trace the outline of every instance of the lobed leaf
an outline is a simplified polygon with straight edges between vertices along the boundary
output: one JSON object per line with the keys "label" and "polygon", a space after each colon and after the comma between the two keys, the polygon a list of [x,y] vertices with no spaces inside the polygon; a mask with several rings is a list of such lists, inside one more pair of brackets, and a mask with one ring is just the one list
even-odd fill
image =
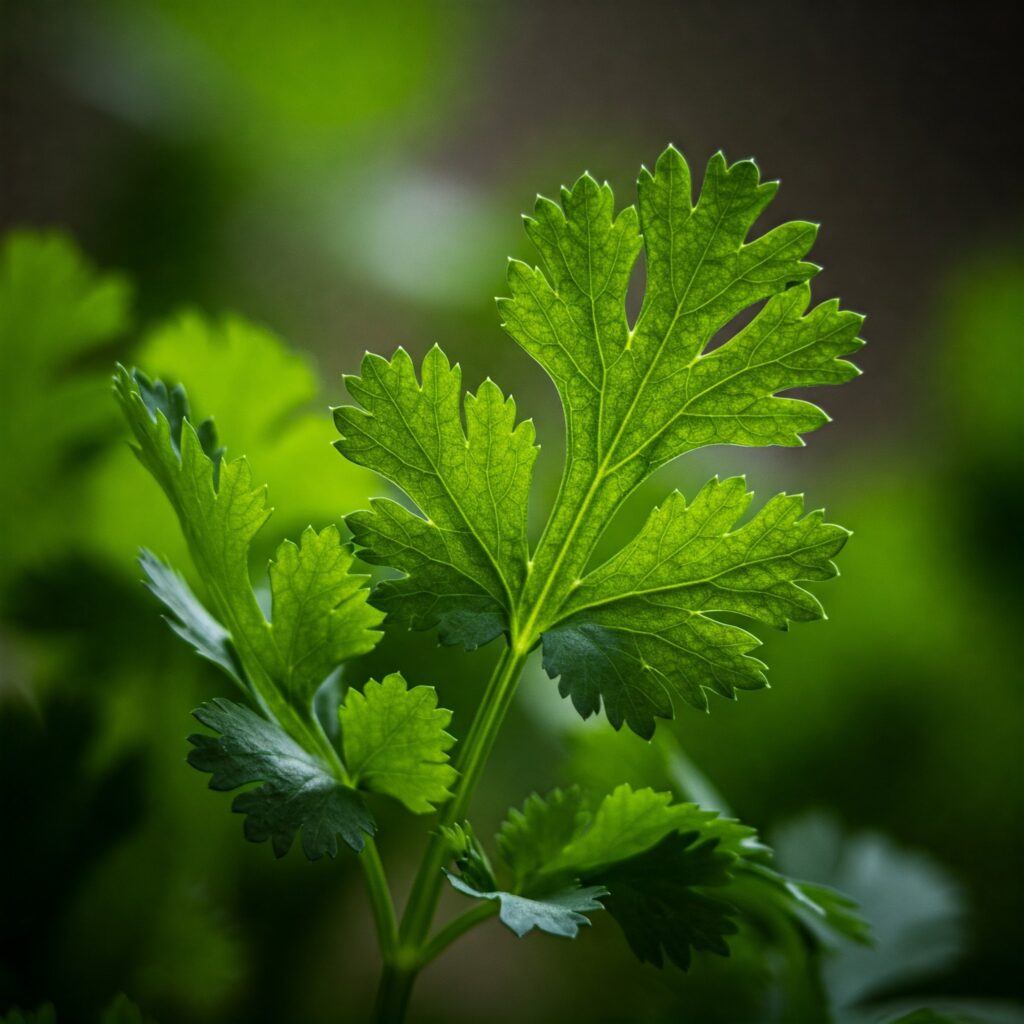
{"label": "lobed leaf", "polygon": [[449,762],[448,751],[456,739],[444,730],[451,720],[451,711],[437,707],[437,694],[433,687],[417,686],[410,689],[400,674],[392,673],[379,682],[370,679],[361,692],[350,689],[339,712],[346,766],[353,785],[394,797],[415,813],[428,813],[451,796],[449,789],[457,774]]}
{"label": "lobed leaf", "polygon": [[397,620],[417,628],[439,628],[445,642],[477,646],[508,630],[514,602],[526,575],[526,511],[530,480],[537,451],[531,423],[515,424],[516,405],[487,380],[474,395],[461,399],[461,373],[436,346],[424,357],[420,383],[410,357],[401,349],[390,362],[370,354],[364,358],[361,377],[346,377],[347,388],[363,408],[341,407],[333,410],[341,438],[335,445],[349,460],[371,468],[400,486],[417,503],[425,519],[392,502],[374,502],[370,511],[353,514],[347,521],[368,562],[392,565],[407,574],[403,580],[385,582],[378,588],[377,603]]}
{"label": "lobed leaf", "polygon": [[261,784],[236,796],[231,809],[245,816],[245,837],[254,843],[270,840],[276,857],[285,856],[299,833],[304,854],[312,861],[326,855],[337,856],[337,836],[358,853],[364,846],[364,835],[373,835],[376,826],[357,791],[339,780],[329,766],[290,737],[280,726],[245,707],[223,699],[217,699],[192,712],[198,720],[217,735],[197,734],[188,737],[194,748],[187,759],[194,768],[211,774],[210,789],[229,791],[251,783]]}
{"label": "lobed leaf", "polygon": [[607,890],[600,886],[581,887],[577,884],[566,885],[551,892],[533,897],[527,897],[504,891],[480,892],[456,876],[446,872],[448,878],[454,888],[468,896],[479,899],[496,901],[500,904],[499,916],[501,921],[520,938],[535,928],[553,935],[575,939],[580,926],[589,925],[585,912],[603,909],[600,899],[607,895]]}

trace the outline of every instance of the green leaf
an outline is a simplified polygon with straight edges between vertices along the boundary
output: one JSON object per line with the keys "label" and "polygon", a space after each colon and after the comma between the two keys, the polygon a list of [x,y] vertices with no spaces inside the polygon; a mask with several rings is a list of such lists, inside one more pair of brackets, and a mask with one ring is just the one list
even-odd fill
{"label": "green leaf", "polygon": [[391,362],[370,354],[364,358],[361,377],[346,377],[347,389],[364,408],[340,407],[333,411],[342,438],[335,445],[349,460],[370,467],[401,487],[423,511],[425,519],[390,501],[375,501],[370,511],[352,514],[347,520],[366,562],[391,565],[407,573],[403,579],[382,583],[375,601],[396,620],[418,629],[438,628],[443,641],[475,647],[508,630],[514,604],[525,577],[527,552],[526,525],[527,498],[536,452],[532,423],[515,424],[516,408],[489,380],[462,401],[460,371],[435,346],[423,360],[421,384],[409,355],[400,349]]}
{"label": "green leaf", "polygon": [[[138,443],[135,453],[162,487],[178,517],[194,563],[208,591],[215,616],[227,632],[256,697],[300,743],[307,745],[315,689],[340,662],[371,650],[381,635],[373,629],[383,616],[367,604],[366,577],[350,574],[353,560],[333,525],[318,533],[308,528],[298,545],[285,540],[270,568],[272,615],[269,623],[258,602],[249,577],[249,550],[254,538],[270,516],[264,488],[254,488],[247,460],[217,460],[213,430],[198,431],[190,422],[184,390],[169,391],[160,383],[151,384],[141,373],[132,377],[122,368],[115,379],[115,392]],[[170,606],[177,616],[181,608]]]}
{"label": "green leaf", "polygon": [[718,839],[702,840],[699,832],[678,833],[672,832],[650,849],[594,874],[610,889],[604,905],[620,926],[633,952],[641,961],[663,966],[663,953],[674,964],[684,970],[689,967],[692,949],[705,950],[724,956],[730,951],[724,937],[736,931],[731,904],[701,891],[705,887],[725,886],[730,881],[729,866],[732,858],[718,850]]}
{"label": "green leaf", "polygon": [[459,877],[472,888],[485,891],[496,890],[497,884],[492,866],[486,852],[475,835],[469,821],[449,826],[441,826],[440,830],[448,845],[449,851],[459,871]]}
{"label": "green leaf", "polygon": [[146,586],[167,608],[172,615],[165,619],[175,633],[194,648],[198,654],[219,667],[242,688],[246,688],[228,632],[207,610],[198,599],[182,576],[161,561],[149,551],[140,552],[139,563],[145,575]]}
{"label": "green leaf", "polygon": [[453,874],[445,872],[453,887],[467,896],[480,899],[497,901],[500,905],[499,917],[502,922],[520,938],[534,928],[557,936],[575,938],[580,926],[591,924],[585,912],[603,909],[599,900],[608,893],[602,886],[581,887],[577,884],[567,885],[548,893],[530,898],[503,891],[480,892]]}
{"label": "green leaf", "polygon": [[540,873],[559,856],[591,818],[585,809],[581,790],[575,786],[565,790],[556,789],[543,798],[533,793],[524,804],[522,810],[511,809],[498,834],[497,841],[502,858],[514,874],[516,890]]}
{"label": "green leaf", "polygon": [[352,574],[353,556],[343,544],[337,527],[331,525],[317,533],[311,526],[304,531],[298,545],[286,539],[278,549],[269,571],[271,594],[271,631],[275,652],[271,663],[273,676],[291,702],[299,708],[309,707],[317,689],[338,665],[373,649],[381,635],[375,630],[384,616],[367,603],[366,576]]}
{"label": "green leaf", "polygon": [[[530,423],[515,425],[515,407],[488,381],[460,409],[461,374],[436,347],[424,359],[420,381],[407,354],[400,350],[391,362],[367,355],[361,377],[348,379],[350,393],[362,406],[335,409],[341,453],[395,481],[420,512],[383,501],[347,519],[364,560],[398,568],[404,576],[379,584],[376,598],[394,620],[418,629],[437,628],[442,642],[475,647],[504,633],[519,658],[542,642],[546,669],[585,718],[603,706],[611,722],[650,737],[657,717],[672,717],[674,697],[705,709],[709,690],[727,697],[764,685],[763,664],[749,656],[758,639],[716,614],[736,614],[777,627],[822,617],[821,605],[798,583],[824,581],[836,573],[830,560],[848,535],[815,512],[803,517],[801,498],[779,495],[744,525],[736,526],[750,501],[741,480],[713,481],[689,504],[677,493],[655,510],[643,532],[605,564],[588,572],[598,540],[629,495],[662,464],[707,444],[795,445],[829,419],[818,407],[780,392],[850,380],[860,371],[841,357],[858,349],[861,318],[830,301],[811,308],[809,280],[819,269],[803,259],[817,234],[812,223],[788,222],[748,241],[754,223],[778,190],[747,160],[728,166],[720,153],[711,159],[697,202],[685,159],[671,146],[639,180],[639,206],[615,213],[612,191],[585,174],[555,202],[541,197],[525,226],[542,259],[537,269],[513,260],[508,273],[510,296],[498,302],[506,330],[545,370],[558,390],[565,418],[566,453],[561,485],[540,539],[531,549],[524,530],[534,448]],[[647,292],[635,324],[627,319],[626,295],[641,248],[645,259]],[[750,321],[729,337],[735,317],[751,309]]]}
{"label": "green leaf", "polygon": [[270,840],[276,857],[285,856],[299,832],[304,853],[311,860],[337,855],[337,836],[358,853],[364,846],[364,834],[372,836],[376,827],[358,792],[340,782],[328,765],[293,740],[283,729],[247,708],[219,698],[194,711],[195,718],[218,735],[198,734],[188,737],[195,749],[189,753],[189,763],[200,771],[211,773],[210,788],[226,792],[251,783],[261,784],[236,796],[231,809],[245,816],[245,837],[254,843]]}
{"label": "green leaf", "polygon": [[448,751],[456,740],[444,730],[451,720],[451,712],[437,707],[437,694],[432,686],[416,686],[410,689],[401,675],[395,672],[381,681],[369,680],[361,692],[350,689],[339,712],[346,765],[353,785],[394,797],[415,813],[428,813],[451,796],[449,788],[457,774],[449,763]]}
{"label": "green leaf", "polygon": [[785,629],[790,621],[811,621],[825,615],[818,600],[796,582],[826,580],[838,574],[832,559],[850,536],[846,529],[826,523],[820,510],[804,516],[801,496],[777,495],[742,526],[735,526],[752,501],[742,478],[714,479],[688,504],[677,491],[656,508],[639,534],[615,556],[588,575],[565,603],[562,623],[544,634],[544,665],[584,718],[598,711],[602,702],[609,720],[618,729],[624,721],[646,739],[653,734],[655,716],[672,717],[672,694],[699,708],[707,708],[706,689],[731,698],[737,690],[764,686],[763,663],[747,655],[760,642],[745,630],[712,617],[725,611]]}
{"label": "green leaf", "polygon": [[672,794],[645,788],[636,790],[624,783],[602,800],[588,826],[579,831],[557,856],[547,860],[546,872],[569,871],[578,875],[592,874],[605,866],[625,861],[653,847],[672,832],[697,833],[719,844],[722,853],[734,858],[742,854],[745,844],[756,839],[755,831],[734,820],[721,818],[715,812],[703,810],[691,803],[674,803]]}
{"label": "green leaf", "polygon": [[[733,909],[727,898],[706,894],[705,888],[727,886],[745,856],[761,852],[754,830],[691,804],[673,804],[671,794],[622,785],[603,799],[592,816],[584,809],[579,789],[556,790],[546,798],[531,795],[521,811],[511,811],[497,838],[502,857],[514,876],[511,894],[536,899],[538,893],[570,892],[579,886],[600,887],[608,893],[604,904],[620,924],[631,947],[640,958],[662,966],[662,948],[672,962],[686,968],[691,947],[728,954],[724,937],[734,931]],[[482,898],[499,898],[500,893],[476,893]]]}
{"label": "green leaf", "polygon": [[83,532],[79,516],[68,516],[68,509],[80,506],[93,469],[93,454],[116,435],[117,423],[109,404],[106,369],[98,369],[96,356],[119,339],[129,327],[130,288],[121,276],[97,273],[71,240],[57,233],[14,231],[0,242],[0,439],[6,485],[0,509],[0,536],[19,539],[16,544],[7,544],[0,560],[0,593],[17,572],[58,556]]}
{"label": "green leaf", "polygon": [[[374,474],[352,464],[341,465],[329,444],[334,431],[312,362],[265,328],[234,315],[213,319],[188,311],[157,325],[144,336],[133,357],[153,378],[185,382],[194,425],[215,413],[218,430],[235,452],[251,455],[275,505],[274,518],[254,540],[253,555],[263,564],[285,536],[297,537],[309,522],[319,525],[335,520],[343,512],[360,507],[380,488]],[[125,445],[114,444],[91,471],[87,496],[89,528],[83,542],[105,559],[130,570],[135,552],[143,546],[159,552],[170,564],[184,570],[188,555],[173,512],[158,487],[139,483],[136,463]],[[109,412],[106,386],[100,385],[100,401]],[[196,575],[185,571],[188,579],[197,581]]]}

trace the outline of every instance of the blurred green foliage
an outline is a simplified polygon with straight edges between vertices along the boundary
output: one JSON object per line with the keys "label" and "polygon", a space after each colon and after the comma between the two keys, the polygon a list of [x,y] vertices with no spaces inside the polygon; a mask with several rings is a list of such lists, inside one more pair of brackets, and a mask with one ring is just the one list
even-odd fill
{"label": "blurred green foliage", "polygon": [[[803,67],[816,53],[831,65],[822,76],[820,115],[793,131],[793,81],[757,81],[723,56],[708,33],[639,32],[650,47],[665,39],[665,74],[681,75],[679,54],[720,96],[703,86],[690,97],[650,71],[594,56],[576,9],[556,30],[536,30],[503,12],[403,2],[387,9],[347,3],[308,6],[308,17],[270,1],[247,5],[97,2],[69,17],[45,18],[41,62],[74,100],[66,119],[91,140],[92,163],[62,151],[55,174],[80,189],[74,215],[99,262],[128,269],[137,299],[123,276],[93,270],[66,238],[16,234],[0,254],[0,1012],[53,1002],[58,1020],[95,1020],[122,990],[157,1021],[361,1020],[373,985],[374,960],[361,935],[371,925],[352,864],[274,863],[268,849],[243,843],[227,797],[208,793],[184,761],[190,709],[221,690],[219,678],[178,644],[137,579],[135,548],[144,541],[172,559],[179,551],[178,527],[120,439],[109,370],[117,357],[186,383],[201,417],[213,413],[233,446],[271,483],[269,540],[363,505],[376,486],[328,450],[337,371],[354,369],[362,348],[421,352],[435,339],[461,360],[469,386],[488,375],[556,420],[554,396],[537,374],[503,362],[490,294],[501,287],[503,255],[518,248],[516,224],[496,212],[581,171],[577,153],[601,154],[598,167],[631,168],[640,142],[654,150],[680,133],[769,155],[770,167],[849,198],[830,260],[851,244],[842,291],[864,303],[879,274],[892,280],[888,310],[869,305],[870,372],[836,422],[800,459],[810,507],[827,502],[855,532],[830,599],[830,622],[767,639],[773,689],[718,706],[713,717],[684,711],[664,739],[673,741],[666,766],[637,737],[606,735],[589,755],[539,667],[527,682],[473,817],[489,836],[508,803],[561,778],[660,785],[712,803],[726,796],[780,846],[781,867],[844,886],[874,910],[880,945],[872,962],[838,954],[823,970],[831,990],[815,989],[804,946],[774,935],[776,957],[765,972],[763,935],[742,935],[729,960],[698,959],[689,975],[622,963],[621,940],[609,921],[571,945],[535,935],[517,943],[495,924],[439,962],[423,979],[421,1020],[693,1021],[696,1024],[812,1019],[830,998],[840,1021],[891,1020],[925,1003],[954,1020],[1021,1020],[1007,1000],[1021,997],[1022,708],[1015,629],[1021,504],[1020,384],[1015,369],[1024,293],[1018,226],[1001,198],[992,242],[964,216],[944,178],[947,156],[921,121],[943,214],[926,221],[921,151],[907,137],[935,80],[907,75],[906,35],[869,29],[899,41],[901,108],[869,89],[885,74],[858,51],[811,44],[780,61],[770,38],[763,45],[770,66]],[[393,631],[351,680],[401,669],[410,681],[436,684],[462,728],[490,667],[491,653],[439,653],[430,638]],[[635,501],[642,510],[676,485],[691,494],[711,472],[747,471],[762,493],[791,485],[788,456],[741,457],[718,448],[691,474],[665,471]],[[547,114],[526,90],[480,73],[498,68],[549,89],[540,58],[553,58],[579,75],[563,92],[595,112],[584,122]],[[233,316],[175,313],[184,301],[246,310],[315,351],[329,375],[327,394],[307,358],[283,347],[273,332]],[[378,807],[387,858],[400,878],[418,856],[399,818]],[[826,79],[846,65],[871,68],[871,82],[854,82],[856,120],[832,107]],[[478,120],[507,143],[456,153],[454,127]],[[911,294],[908,264],[955,261],[949,274]],[[41,101],[37,130],[63,144],[75,135]],[[891,220],[908,246],[883,262],[879,223]],[[862,110],[904,119],[865,138]],[[561,443],[555,428],[541,434],[540,475]],[[808,165],[806,147],[832,145],[835,162]],[[627,509],[612,532],[622,540],[640,521]],[[986,110],[997,70],[985,47]],[[913,29],[925,33],[939,15],[917,13]],[[930,323],[902,320],[930,302]],[[850,167],[851,182],[837,181],[836,166]]]}

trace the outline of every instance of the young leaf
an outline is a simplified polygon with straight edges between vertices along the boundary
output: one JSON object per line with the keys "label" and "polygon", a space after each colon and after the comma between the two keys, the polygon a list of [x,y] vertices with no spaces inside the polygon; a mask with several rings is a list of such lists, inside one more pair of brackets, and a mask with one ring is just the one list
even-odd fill
{"label": "young leaf", "polygon": [[479,892],[459,877],[446,872],[453,887],[467,896],[480,899],[497,901],[500,905],[499,917],[502,922],[520,938],[534,928],[557,936],[575,938],[580,926],[591,924],[584,912],[603,909],[599,900],[607,895],[607,890],[600,886],[581,887],[578,883],[570,883],[548,893],[532,897],[526,897],[503,891]]}
{"label": "young leaf", "polygon": [[188,737],[194,748],[187,759],[193,767],[211,774],[210,789],[229,791],[250,783],[262,783],[236,796],[231,809],[246,816],[244,828],[246,838],[254,843],[270,840],[276,857],[284,856],[291,847],[297,833],[301,833],[302,850],[310,861],[337,854],[337,836],[358,853],[364,846],[363,834],[373,835],[376,827],[358,792],[341,782],[327,764],[296,742],[277,725],[243,706],[218,698],[194,711],[195,718],[218,735],[196,734]]}
{"label": "young leaf", "polygon": [[[531,552],[525,536],[526,504],[535,449],[530,424],[515,425],[515,408],[489,381],[459,409],[460,372],[436,348],[424,359],[421,382],[403,350],[390,362],[368,355],[360,378],[348,378],[350,394],[364,407],[335,409],[342,454],[390,478],[410,496],[421,515],[388,501],[347,518],[365,560],[394,566],[406,575],[378,586],[380,603],[394,619],[417,629],[437,628],[443,642],[475,647],[503,633],[519,657],[542,642],[545,667],[584,717],[604,706],[611,722],[650,737],[657,717],[672,717],[674,696],[706,708],[706,690],[726,695],[764,685],[763,665],[747,655],[758,640],[715,614],[735,613],[778,627],[823,616],[817,601],[797,583],[825,580],[836,573],[830,561],[848,535],[815,513],[802,518],[801,499],[779,495],[745,525],[736,527],[750,500],[741,481],[714,481],[689,504],[674,494],[653,515],[640,535],[604,565],[587,573],[596,544],[622,503],[655,469],[677,456],[708,444],[795,445],[829,418],[813,404],[778,394],[799,387],[846,382],[860,371],[840,357],[858,349],[861,318],[830,301],[811,309],[808,281],[818,269],[803,259],[816,235],[815,225],[793,221],[748,242],[747,235],[778,187],[761,181],[751,160],[728,166],[720,154],[710,160],[699,200],[693,203],[689,167],[671,146],[639,180],[639,206],[615,214],[612,191],[586,174],[555,203],[541,197],[526,230],[541,255],[541,269],[513,261],[509,270],[510,298],[498,300],[505,328],[552,378],[565,414],[566,456],[561,486],[540,541]],[[624,300],[640,248],[645,252],[647,291],[637,322],[629,324]],[[716,337],[736,316],[763,302],[749,324],[719,345]]]}
{"label": "young leaf", "polygon": [[193,647],[198,654],[219,667],[242,688],[247,688],[233,650],[229,633],[207,610],[198,599],[182,576],[165,564],[149,551],[140,552],[139,563],[145,575],[146,586],[165,606],[171,614],[164,617],[176,634]]}
{"label": "young leaf", "polygon": [[444,730],[451,720],[451,711],[437,707],[437,694],[433,687],[417,686],[409,689],[401,674],[393,673],[379,682],[370,679],[361,692],[350,689],[339,712],[346,765],[353,785],[394,797],[415,813],[428,813],[451,796],[448,788],[457,776],[450,765],[447,752],[456,740]]}
{"label": "young leaf", "polygon": [[497,884],[491,863],[484,849],[475,835],[469,821],[449,826],[441,826],[440,830],[448,845],[449,850],[459,872],[458,876],[469,886],[479,891],[497,890]]}
{"label": "young leaf", "polygon": [[254,488],[246,459],[218,460],[212,428],[198,432],[187,419],[187,402],[181,388],[169,393],[162,383],[151,384],[144,376],[119,370],[114,389],[137,440],[137,456],[160,483],[177,514],[195,564],[210,593],[217,619],[228,633],[255,694],[294,738],[305,745],[312,716],[313,692],[342,660],[370,651],[381,635],[375,629],[383,615],[367,604],[365,577],[349,574],[354,560],[331,525],[318,534],[309,528],[298,546],[287,540],[280,546],[270,571],[272,614],[268,622],[257,600],[249,576],[249,550],[253,539],[270,515],[264,488]]}
{"label": "young leaf", "polygon": [[497,843],[503,860],[513,872],[517,890],[551,864],[591,819],[584,807],[582,791],[575,786],[565,790],[556,789],[543,798],[533,793],[525,802],[521,811],[515,808],[511,809],[497,836]]}

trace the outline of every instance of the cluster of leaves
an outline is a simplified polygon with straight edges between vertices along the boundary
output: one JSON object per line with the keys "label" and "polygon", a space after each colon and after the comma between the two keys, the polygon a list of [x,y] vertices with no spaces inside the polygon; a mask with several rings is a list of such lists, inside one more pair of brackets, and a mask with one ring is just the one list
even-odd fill
{"label": "cluster of leaves", "polygon": [[249,576],[249,546],[270,515],[264,488],[254,488],[246,459],[227,460],[211,420],[195,427],[189,422],[186,392],[120,369],[115,380],[115,392],[136,439],[135,453],[163,488],[177,515],[193,561],[206,589],[209,607],[200,601],[182,576],[147,551],[140,559],[149,587],[168,609],[170,626],[202,656],[222,669],[245,695],[248,705],[220,699],[199,707],[194,716],[212,732],[192,736],[191,764],[211,775],[210,788],[228,790],[259,782],[235,797],[234,809],[245,816],[245,835],[253,841],[270,840],[277,855],[285,854],[298,834],[309,859],[337,853],[337,836],[357,852],[376,827],[361,792],[371,791],[394,797],[418,814],[447,798],[454,775],[447,752],[455,740],[445,731],[451,713],[437,707],[433,687],[408,687],[399,674],[368,683],[362,693],[352,692],[333,708],[342,732],[342,757],[331,742],[315,709],[315,698],[342,662],[373,649],[383,615],[367,603],[366,577],[352,573],[353,558],[335,526],[305,530],[298,544],[284,540],[269,567],[269,614],[265,614]]}
{"label": "cluster of leaves", "polygon": [[[829,579],[848,532],[813,512],[805,516],[800,496],[778,495],[740,526],[751,500],[741,479],[713,480],[691,502],[674,492],[625,548],[588,572],[600,536],[628,496],[657,468],[684,453],[709,444],[795,445],[829,418],[813,404],[778,394],[797,387],[845,382],[859,371],[840,357],[858,349],[861,317],[829,301],[810,309],[809,280],[819,268],[803,260],[817,232],[812,223],[788,222],[747,243],[746,234],[777,191],[748,160],[728,166],[720,154],[711,159],[698,202],[692,202],[689,166],[671,147],[639,180],[639,205],[615,213],[612,191],[585,174],[557,203],[541,198],[526,228],[542,259],[542,269],[512,261],[509,271],[510,298],[499,300],[505,328],[555,382],[566,418],[566,456],[561,488],[540,540],[532,547],[527,536],[527,507],[536,452],[532,422],[516,422],[516,405],[489,380],[463,400],[461,373],[437,347],[426,355],[419,372],[403,349],[390,360],[367,354],[360,375],[345,380],[359,406],[335,409],[341,454],[398,484],[422,514],[383,497],[346,519],[365,561],[401,569],[403,577],[380,584],[373,599],[395,621],[438,632],[442,642],[474,648],[503,634],[517,653],[543,645],[545,667],[584,718],[603,708],[611,723],[650,737],[658,717],[672,717],[674,697],[706,709],[708,691],[727,697],[765,684],[764,665],[750,655],[758,639],[720,616],[737,615],[779,628],[823,616],[820,604],[800,583]],[[641,247],[645,252],[646,292],[640,314],[630,326],[625,297]],[[733,337],[716,344],[734,316],[761,302],[757,315]]]}
{"label": "cluster of leaves", "polygon": [[[471,649],[504,635],[512,688],[529,651],[542,644],[545,667],[585,718],[603,707],[612,724],[651,737],[657,717],[671,717],[674,697],[705,708],[708,690],[726,696],[764,684],[763,665],[749,654],[758,641],[721,615],[741,615],[779,628],[823,616],[819,602],[800,583],[829,579],[848,532],[781,494],[744,522],[751,498],[742,479],[712,480],[690,502],[674,492],[623,549],[595,569],[589,563],[603,531],[628,496],[661,464],[708,443],[792,445],[828,419],[816,406],[777,394],[793,387],[847,381],[858,371],[839,357],[856,349],[861,318],[830,302],[808,311],[812,225],[789,223],[748,244],[748,231],[775,191],[748,161],[731,166],[714,157],[696,205],[685,160],[670,148],[640,180],[640,205],[615,215],[611,190],[585,175],[557,204],[541,199],[527,230],[542,254],[544,270],[511,264],[511,298],[500,302],[507,329],[555,381],[565,411],[567,452],[560,492],[538,544],[527,538],[527,509],[536,450],[533,428],[491,380],[463,399],[460,369],[435,347],[418,370],[402,349],[390,361],[370,354],[347,387],[360,406],[334,409],[343,455],[397,483],[420,511],[382,497],[346,519],[364,561],[401,570],[370,594],[335,526],[278,547],[262,604],[249,572],[251,548],[270,513],[244,459],[227,460],[210,421],[192,425],[184,391],[120,369],[114,387],[144,463],[173,506],[207,599],[203,604],[181,576],[148,552],[141,560],[150,588],[167,606],[173,630],[235,681],[248,703],[217,699],[194,712],[209,732],[193,736],[190,760],[221,791],[250,785],[233,801],[249,837],[285,854],[298,834],[309,858],[337,852],[337,837],[358,852],[376,827],[362,794],[381,792],[424,814],[450,797],[448,718],[430,687],[409,688],[398,674],[334,699],[340,665],[374,647],[384,615]],[[442,822],[454,888],[491,906],[518,936],[538,930],[572,938],[591,912],[607,908],[641,961],[688,967],[694,949],[726,954],[737,916],[759,906],[861,941],[866,931],[848,900],[825,888],[778,875],[752,829],[663,792],[621,785],[591,808],[580,789],[559,790],[512,812],[498,836],[503,884],[468,823]],[[625,292],[642,244],[646,248],[647,294],[635,324],[626,321]],[[736,314],[763,302],[748,326],[716,347],[716,336]]]}
{"label": "cluster of leaves", "polygon": [[672,794],[623,784],[604,797],[592,811],[581,788],[558,789],[543,798],[533,794],[519,810],[511,810],[496,839],[509,884],[499,887],[491,863],[468,824],[448,830],[447,837],[460,873],[448,874],[453,887],[468,896],[497,902],[501,921],[520,936],[533,928],[574,938],[580,925],[589,923],[584,913],[604,907],[617,921],[637,958],[660,967],[667,960],[686,970],[695,949],[728,955],[727,937],[736,931],[735,917],[749,900],[747,890],[753,888],[755,899],[810,927],[821,927],[859,942],[867,941],[867,929],[851,901],[827,887],[789,880],[771,868],[771,854],[751,828],[690,803],[675,802]]}

